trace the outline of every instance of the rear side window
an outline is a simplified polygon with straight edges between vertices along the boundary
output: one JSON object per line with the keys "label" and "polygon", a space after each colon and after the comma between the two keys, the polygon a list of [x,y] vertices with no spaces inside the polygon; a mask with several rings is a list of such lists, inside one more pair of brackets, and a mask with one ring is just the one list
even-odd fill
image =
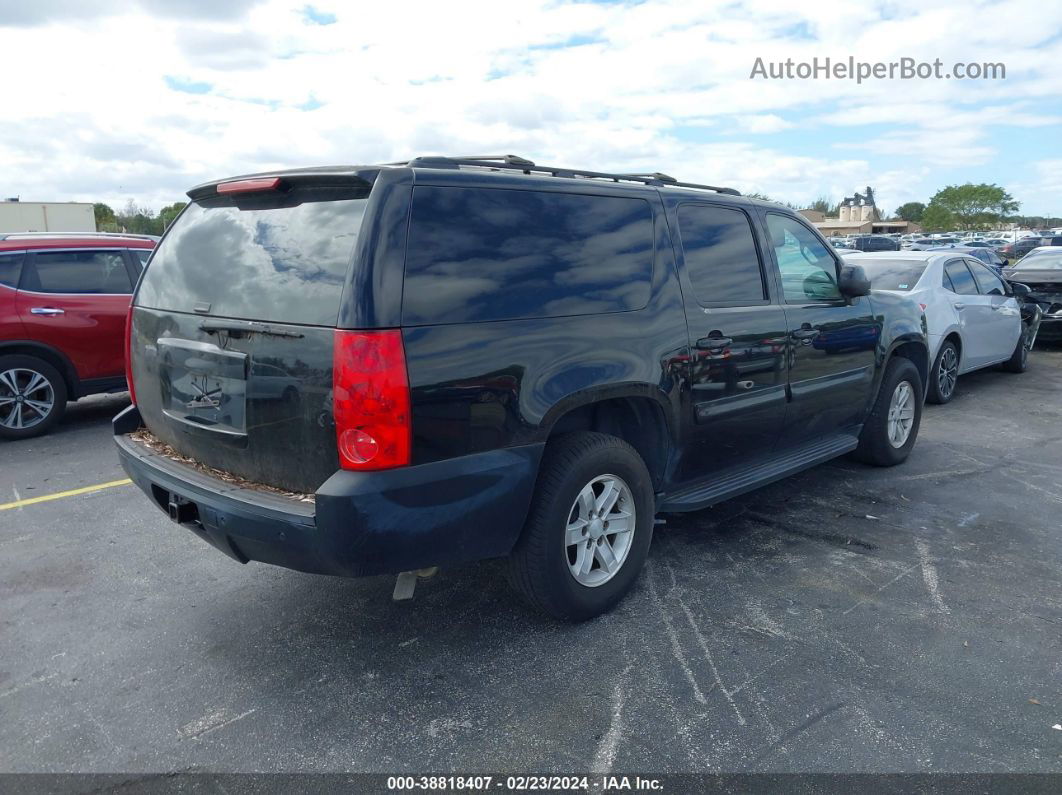
{"label": "rear side window", "polygon": [[23,258],[23,253],[0,253],[0,284],[9,287],[14,288],[18,286]]}
{"label": "rear side window", "polygon": [[415,188],[407,248],[402,321],[407,324],[436,324],[619,312],[640,309],[648,303],[654,250],[652,213],[643,199],[517,190],[422,186]]}
{"label": "rear side window", "polygon": [[84,294],[130,294],[132,287],[122,251],[81,250],[83,251],[42,252],[34,254],[22,277],[20,285],[21,289],[41,293]]}
{"label": "rear side window", "polygon": [[174,222],[152,256],[142,278],[136,301],[139,306],[189,313],[296,324],[334,326],[337,321],[342,293],[367,201],[368,188],[316,188],[307,186],[294,188],[279,195],[252,195],[193,201]]}
{"label": "rear side window", "polygon": [[738,210],[711,205],[683,204],[678,209],[679,230],[687,273],[698,301],[703,304],[712,303],[739,304],[766,300],[766,296],[759,256],[750,223],[746,215]]}
{"label": "rear side window", "polygon": [[945,272],[946,276],[945,285],[954,292],[961,295],[978,295],[978,290],[976,284],[966,265],[960,259],[946,263],[945,268]]}

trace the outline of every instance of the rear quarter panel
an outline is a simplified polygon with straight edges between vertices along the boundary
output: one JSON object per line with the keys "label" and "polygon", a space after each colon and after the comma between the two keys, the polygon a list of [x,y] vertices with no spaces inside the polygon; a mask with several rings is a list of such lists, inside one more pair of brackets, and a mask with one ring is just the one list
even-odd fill
{"label": "rear quarter panel", "polygon": [[925,319],[916,300],[908,295],[883,291],[872,291],[870,298],[875,315],[882,323],[882,331],[877,350],[877,371],[870,399],[871,403],[875,400],[888,361],[897,347],[906,343],[914,343],[922,348],[925,357],[920,369],[923,374],[923,381],[929,365],[928,344]]}

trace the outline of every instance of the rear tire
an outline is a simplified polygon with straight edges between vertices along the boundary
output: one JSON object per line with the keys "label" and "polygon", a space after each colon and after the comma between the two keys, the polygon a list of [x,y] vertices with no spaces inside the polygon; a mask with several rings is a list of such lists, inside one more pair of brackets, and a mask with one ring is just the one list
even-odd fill
{"label": "rear tire", "polygon": [[862,462],[877,466],[893,466],[906,460],[915,443],[919,429],[923,405],[923,386],[918,370],[910,360],[902,357],[893,357],[888,363],[873,407],[863,427],[857,448],[853,453],[853,457]]}
{"label": "rear tire", "polygon": [[[550,443],[545,452],[527,521],[509,560],[511,582],[530,604],[558,619],[580,622],[610,610],[631,588],[647,558],[654,525],[655,497],[651,479],[643,460],[629,444],[613,436],[594,432],[581,432],[562,437]],[[610,495],[617,495],[609,505]]]}
{"label": "rear tire", "polygon": [[65,382],[59,372],[47,362],[32,356],[16,354],[0,356],[0,438],[14,440],[29,438],[44,434],[59,421],[65,412],[67,399],[67,390]]}
{"label": "rear tire", "polygon": [[1008,361],[1002,364],[1002,369],[1008,372],[1021,374],[1027,370],[1029,349],[1031,348],[1030,331],[1027,324],[1022,323],[1021,329],[1021,333],[1011,357]]}
{"label": "rear tire", "polygon": [[929,403],[944,404],[950,401],[954,395],[957,384],[960,357],[957,346],[952,341],[944,341],[941,346],[930,372],[929,386],[926,399]]}

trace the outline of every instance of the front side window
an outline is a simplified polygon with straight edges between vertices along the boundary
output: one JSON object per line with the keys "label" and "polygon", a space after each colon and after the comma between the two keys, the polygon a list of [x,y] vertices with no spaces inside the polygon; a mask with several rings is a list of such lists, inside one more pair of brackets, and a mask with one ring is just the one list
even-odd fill
{"label": "front side window", "polygon": [[686,269],[696,297],[700,303],[740,304],[765,300],[766,296],[758,252],[748,217],[739,210],[710,205],[684,204],[678,208],[679,229]]}
{"label": "front side window", "polygon": [[45,252],[35,254],[22,276],[20,287],[24,290],[45,293],[78,294],[131,294],[132,288],[122,251],[94,250],[77,251]]}
{"label": "front side window", "polygon": [[654,253],[653,220],[648,201],[638,198],[508,189],[418,186],[414,191],[407,247],[402,311],[404,324],[422,325],[565,316],[629,311],[643,308],[648,303]]}
{"label": "front side window", "polygon": [[959,295],[979,295],[977,286],[969,270],[962,260],[952,260],[945,265],[945,275],[944,286]]}
{"label": "front side window", "polygon": [[992,273],[981,263],[969,262],[969,266],[979,287],[982,294],[989,295],[1004,296],[1006,293],[1003,283],[997,276]]}
{"label": "front side window", "polygon": [[22,261],[24,255],[20,252],[15,253],[0,253],[0,284],[9,287],[14,288],[18,286],[21,270]]}
{"label": "front side window", "polygon": [[793,218],[775,213],[768,213],[767,218],[768,231],[780,269],[785,300],[790,303],[805,303],[809,301],[834,301],[842,298],[837,282],[837,265],[827,248],[811,230]]}

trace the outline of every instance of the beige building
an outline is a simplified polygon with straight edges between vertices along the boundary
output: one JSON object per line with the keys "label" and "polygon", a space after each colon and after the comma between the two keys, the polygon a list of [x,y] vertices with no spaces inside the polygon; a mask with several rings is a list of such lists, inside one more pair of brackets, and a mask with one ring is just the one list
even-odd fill
{"label": "beige building", "polygon": [[883,221],[882,215],[876,205],[872,188],[867,185],[865,194],[856,193],[851,197],[846,197],[840,204],[838,217],[831,218],[816,210],[800,210],[800,214],[806,218],[826,236],[860,235],[864,234],[917,233],[922,231],[918,224],[901,220]]}
{"label": "beige building", "polygon": [[0,200],[0,233],[37,232],[77,233],[97,231],[92,203],[64,202],[23,202],[16,199]]}

